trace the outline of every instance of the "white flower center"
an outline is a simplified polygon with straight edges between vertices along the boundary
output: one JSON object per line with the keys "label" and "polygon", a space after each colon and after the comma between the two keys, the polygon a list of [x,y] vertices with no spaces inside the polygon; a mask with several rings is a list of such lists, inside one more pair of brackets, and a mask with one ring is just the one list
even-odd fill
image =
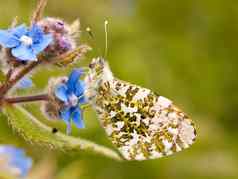
{"label": "white flower center", "polygon": [[28,37],[30,36],[22,35],[24,36],[21,36],[20,40],[24,45],[29,46],[33,44],[33,42],[32,38]]}
{"label": "white flower center", "polygon": [[69,97],[69,101],[70,105],[75,106],[79,105],[78,104],[78,97],[73,94]]}

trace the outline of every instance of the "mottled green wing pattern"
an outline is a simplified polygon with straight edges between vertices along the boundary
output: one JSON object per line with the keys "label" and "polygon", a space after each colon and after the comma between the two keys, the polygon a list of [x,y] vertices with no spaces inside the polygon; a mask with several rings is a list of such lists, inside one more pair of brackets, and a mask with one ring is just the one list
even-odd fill
{"label": "mottled green wing pattern", "polygon": [[98,89],[95,101],[95,107],[102,125],[115,146],[117,147],[126,160],[141,160],[152,159],[170,155],[181,150],[189,147],[194,141],[196,137],[196,132],[192,121],[183,112],[173,105],[173,102],[164,97],[157,95],[150,90],[115,79],[110,82],[104,82]]}

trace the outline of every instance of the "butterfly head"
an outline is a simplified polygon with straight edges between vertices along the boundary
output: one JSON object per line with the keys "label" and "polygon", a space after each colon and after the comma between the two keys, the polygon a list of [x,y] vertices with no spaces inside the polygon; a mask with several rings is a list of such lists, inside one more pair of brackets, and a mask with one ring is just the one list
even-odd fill
{"label": "butterfly head", "polygon": [[101,57],[97,57],[99,58],[94,58],[90,64],[89,65],[90,70],[95,73],[98,74],[102,73],[104,68],[106,64],[106,61]]}
{"label": "butterfly head", "polygon": [[94,58],[90,64],[89,65],[90,70],[91,78],[97,81],[103,81],[101,82],[109,81],[113,79],[113,76],[108,63],[106,60],[101,57],[97,57],[99,58]]}
{"label": "butterfly head", "polygon": [[109,82],[113,80],[113,75],[111,71],[107,61],[101,57],[97,57],[99,58],[94,58],[89,65],[89,71],[85,78],[85,82],[86,86],[88,89],[88,94],[90,94],[85,96],[94,96],[92,95],[95,90],[104,83],[107,82]]}

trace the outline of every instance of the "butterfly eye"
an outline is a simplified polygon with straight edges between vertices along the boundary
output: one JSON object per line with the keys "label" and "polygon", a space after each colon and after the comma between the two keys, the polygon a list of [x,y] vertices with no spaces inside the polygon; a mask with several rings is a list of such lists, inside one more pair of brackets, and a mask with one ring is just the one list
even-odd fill
{"label": "butterfly eye", "polygon": [[93,69],[95,67],[95,63],[90,63],[89,66],[89,68]]}

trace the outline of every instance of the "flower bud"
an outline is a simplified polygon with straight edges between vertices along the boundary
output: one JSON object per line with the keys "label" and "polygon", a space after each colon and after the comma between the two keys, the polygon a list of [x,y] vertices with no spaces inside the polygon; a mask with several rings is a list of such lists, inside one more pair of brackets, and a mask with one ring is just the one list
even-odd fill
{"label": "flower bud", "polygon": [[48,91],[49,101],[48,101],[42,105],[42,110],[48,119],[53,119],[55,120],[60,118],[59,115],[59,111],[63,108],[64,104],[63,102],[58,99],[55,95],[55,91],[56,87],[57,86],[62,83],[64,83],[69,79],[66,77],[60,77],[58,78],[51,78],[49,81],[48,87]]}
{"label": "flower bud", "polygon": [[54,57],[56,57],[70,51],[75,49],[76,48],[76,44],[75,39],[72,35],[72,29],[71,29],[69,24],[66,23],[62,20],[55,18],[47,17],[38,22],[37,25],[39,25],[47,35],[49,33],[51,34],[53,38],[53,42],[46,48],[44,52],[45,52],[44,55],[49,58]]}

